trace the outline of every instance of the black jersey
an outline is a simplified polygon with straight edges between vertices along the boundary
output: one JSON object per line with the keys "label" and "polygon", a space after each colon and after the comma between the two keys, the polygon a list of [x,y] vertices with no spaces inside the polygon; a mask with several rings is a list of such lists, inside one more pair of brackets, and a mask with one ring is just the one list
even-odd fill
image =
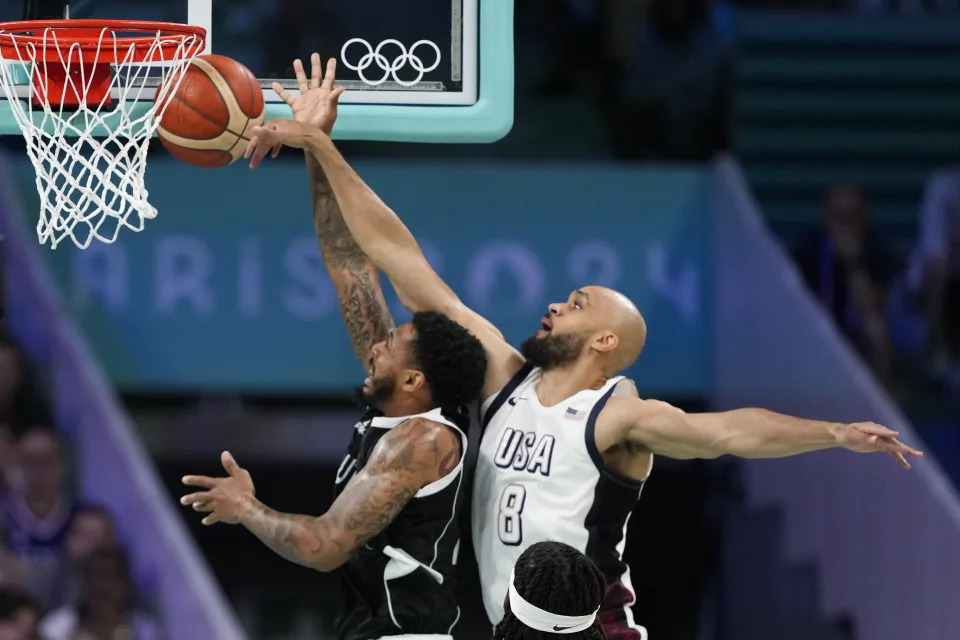
{"label": "black jersey", "polygon": [[449,426],[460,435],[462,444],[461,460],[453,470],[444,477],[420,489],[386,529],[355,552],[351,559],[338,570],[341,584],[341,602],[336,632],[340,640],[367,640],[400,634],[450,634],[459,617],[454,574],[459,548],[460,533],[457,518],[462,499],[463,462],[467,449],[466,432],[436,409],[427,413],[401,417],[385,417],[369,411],[357,424],[346,455],[338,470],[335,483],[335,498],[341,493],[358,470],[363,468],[379,440],[391,429],[412,418],[421,417]]}

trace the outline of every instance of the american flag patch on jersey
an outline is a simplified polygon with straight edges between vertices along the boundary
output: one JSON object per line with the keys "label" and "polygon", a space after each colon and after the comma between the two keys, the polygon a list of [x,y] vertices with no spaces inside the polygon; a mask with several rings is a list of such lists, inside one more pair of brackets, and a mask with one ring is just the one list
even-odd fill
{"label": "american flag patch on jersey", "polygon": [[569,420],[578,421],[583,420],[586,415],[585,411],[575,409],[571,407],[568,407],[564,415],[564,418]]}

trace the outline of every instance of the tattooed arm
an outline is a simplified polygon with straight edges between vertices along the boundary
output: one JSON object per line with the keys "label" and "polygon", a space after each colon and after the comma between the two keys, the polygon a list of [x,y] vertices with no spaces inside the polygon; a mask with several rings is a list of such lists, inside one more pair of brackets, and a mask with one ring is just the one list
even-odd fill
{"label": "tattooed arm", "polygon": [[460,438],[449,428],[428,420],[414,419],[396,428],[381,439],[367,464],[350,482],[325,515],[316,518],[279,513],[251,498],[240,514],[240,522],[272,550],[290,561],[322,571],[332,571],[347,561],[354,551],[384,530],[422,487],[450,473],[460,459]]}
{"label": "tattooed arm", "polygon": [[205,525],[221,522],[242,524],[272,550],[289,561],[321,571],[332,571],[346,562],[356,549],[383,531],[421,488],[449,474],[456,466],[462,456],[460,437],[445,425],[417,417],[404,423],[381,438],[364,468],[353,478],[328,511],[320,517],[281,513],[269,508],[254,497],[254,487],[248,473],[239,467],[228,453],[223,454],[223,464],[229,474],[228,478],[184,477],[184,484],[203,487],[208,490],[184,496],[180,501],[185,505],[193,505],[194,510],[211,513],[202,520]]}
{"label": "tattooed arm", "polygon": [[380,286],[378,270],[372,262],[359,248],[346,225],[330,184],[322,168],[311,154],[307,154],[307,166],[310,179],[314,210],[314,225],[326,268],[337,291],[340,311],[357,356],[365,367],[371,346],[385,339],[393,323]]}
{"label": "tattooed arm", "polygon": [[[381,290],[377,268],[355,242],[346,224],[328,178],[314,156],[306,153],[306,162],[312,193],[314,225],[326,268],[337,291],[340,310],[354,349],[362,364],[366,367],[371,346],[385,339],[393,324]],[[300,59],[293,62],[300,92],[296,99],[279,87],[280,94],[290,106],[295,120],[317,127],[329,135],[334,127],[337,116],[337,103],[343,88],[334,88],[336,65],[334,58],[328,61],[327,73],[323,74],[319,55],[311,55],[311,72],[309,81]]]}
{"label": "tattooed arm", "polygon": [[[402,302],[411,311],[440,311],[475,334],[484,345],[488,355],[488,364],[483,396],[487,397],[501,389],[523,364],[523,358],[491,323],[467,307],[430,266],[413,236],[392,210],[388,208],[351,168],[328,139],[336,119],[337,102],[343,88],[334,88],[335,60],[328,61],[327,74],[321,74],[319,55],[313,53],[309,80],[299,60],[293,61],[300,93],[296,98],[274,82],[274,89],[293,110],[294,121],[277,118],[256,129],[245,154],[251,161],[251,167],[257,166],[269,151],[275,154],[283,144],[306,149],[314,186],[315,212],[326,202],[336,206],[336,214],[317,224],[318,237],[329,244],[323,253],[332,276],[347,264],[354,265],[348,284],[337,285],[343,315],[361,362],[366,363],[369,333],[386,330],[388,325],[372,315],[371,299],[376,298],[381,310],[378,318],[389,318],[373,268],[365,268],[366,279],[356,277],[357,259],[369,259],[390,278]],[[365,297],[349,290],[353,282],[361,288]],[[311,137],[312,132],[320,133],[326,144]],[[321,183],[314,177],[326,174]],[[335,223],[335,231],[326,227]]]}

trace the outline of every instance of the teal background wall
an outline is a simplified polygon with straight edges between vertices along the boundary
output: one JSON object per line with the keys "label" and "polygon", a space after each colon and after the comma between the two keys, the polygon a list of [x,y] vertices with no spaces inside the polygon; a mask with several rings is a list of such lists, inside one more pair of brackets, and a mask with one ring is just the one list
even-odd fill
{"label": "teal background wall", "polygon": [[[115,245],[95,245],[83,252],[64,246],[46,253],[70,308],[113,380],[124,390],[229,389],[337,394],[353,387],[363,377],[341,325],[334,290],[326,275],[313,234],[309,190],[302,164],[294,160],[269,162],[255,172],[242,165],[204,172],[161,157],[150,162],[147,185],[159,214],[142,233],[124,232]],[[439,272],[467,302],[497,325],[516,344],[535,331],[548,302],[564,299],[574,287],[600,283],[625,291],[646,314],[650,333],[649,347],[631,373],[647,394],[701,395],[709,368],[706,308],[710,238],[708,208],[711,182],[708,169],[633,169],[593,165],[589,167],[361,162],[357,169],[411,227]],[[28,167],[24,167],[23,197],[36,199]],[[399,321],[407,317],[391,291],[387,296]]]}

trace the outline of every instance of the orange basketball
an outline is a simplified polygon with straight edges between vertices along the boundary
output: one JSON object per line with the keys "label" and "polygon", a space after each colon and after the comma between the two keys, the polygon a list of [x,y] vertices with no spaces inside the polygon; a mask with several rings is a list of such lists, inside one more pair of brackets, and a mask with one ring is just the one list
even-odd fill
{"label": "orange basketball", "polygon": [[[203,167],[219,167],[234,162],[244,155],[253,128],[263,123],[265,106],[262,90],[255,76],[241,63],[222,55],[203,55],[195,58],[183,71],[184,77],[163,114],[158,127],[158,135],[163,145],[177,158],[192,165]],[[170,76],[166,82],[175,82],[179,76]]]}

